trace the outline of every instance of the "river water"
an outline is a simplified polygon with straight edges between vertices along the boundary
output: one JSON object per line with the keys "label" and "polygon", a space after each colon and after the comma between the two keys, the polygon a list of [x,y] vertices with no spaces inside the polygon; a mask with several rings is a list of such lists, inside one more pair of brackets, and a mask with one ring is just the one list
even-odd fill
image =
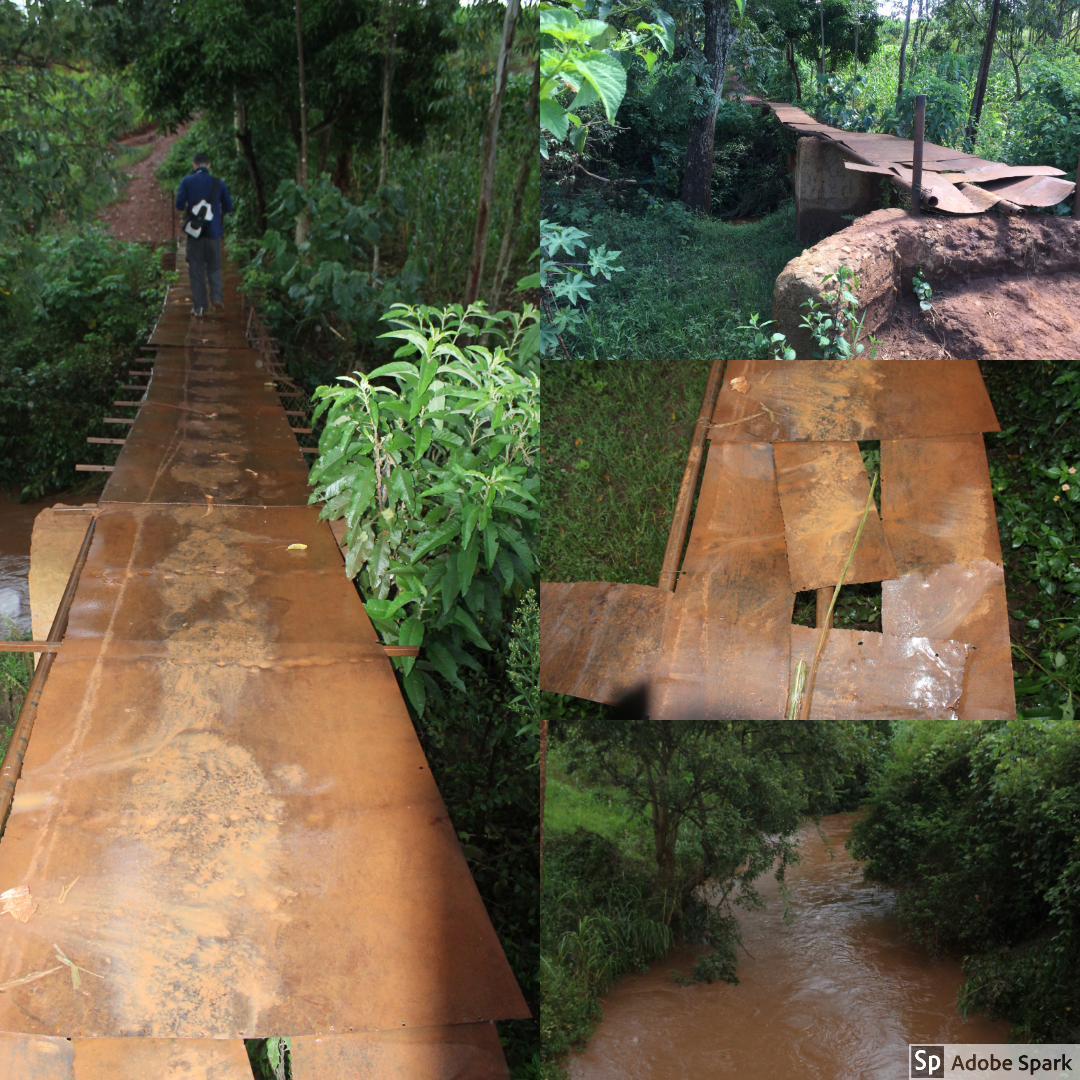
{"label": "river water", "polygon": [[933,959],[901,938],[889,891],[862,882],[860,867],[848,857],[843,844],[856,815],[839,813],[821,821],[828,849],[812,824],[801,830],[802,862],[787,873],[792,896],[790,921],[786,924],[775,880],[762,881],[766,910],[740,913],[745,951],[740,950],[739,984],[678,986],[669,975],[674,968],[688,974],[700,949],[679,948],[645,974],[623,978],[604,1000],[604,1018],[584,1052],[568,1062],[571,1080],[703,1080],[727,1076],[750,1080],[900,1080],[907,1077],[907,1043],[1000,1043],[1008,1040],[1009,1024],[978,1018],[964,1019],[956,1012],[956,994],[963,980],[958,960]]}

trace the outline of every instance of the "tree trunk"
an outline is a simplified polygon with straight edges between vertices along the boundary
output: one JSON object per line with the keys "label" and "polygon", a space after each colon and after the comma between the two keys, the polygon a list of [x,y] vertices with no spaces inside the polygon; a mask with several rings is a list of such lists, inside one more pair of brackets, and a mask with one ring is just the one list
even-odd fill
{"label": "tree trunk", "polygon": [[823,0],[819,0],[820,24],[821,51],[820,68],[820,78],[822,83],[824,82],[825,66],[825,40],[824,17]]}
{"label": "tree trunk", "polygon": [[538,156],[536,144],[539,133],[537,123],[540,81],[539,58],[534,66],[533,80],[526,112],[526,128],[530,135],[520,156],[511,205],[507,213],[498,260],[489,301],[489,311],[496,311],[503,286],[515,253],[517,241],[516,234],[527,184]]}
{"label": "tree trunk", "polygon": [[267,226],[265,188],[263,180],[254,154],[252,137],[248,120],[247,109],[240,96],[237,92],[234,96],[235,111],[234,115],[235,137],[239,148],[247,166],[252,181],[255,197],[258,227],[260,234],[265,233]]}
{"label": "tree trunk", "polygon": [[915,23],[915,31],[912,40],[912,52],[910,68],[910,77],[914,78],[918,70],[918,64],[920,56],[918,47],[920,42],[920,30],[925,38],[925,26],[923,22],[923,10],[924,4],[923,0],[919,0]]}
{"label": "tree trunk", "polygon": [[906,15],[899,60],[899,67],[898,86],[896,102],[897,110],[899,110],[904,83],[906,51],[909,33],[911,14],[913,4],[913,0],[908,0]]}
{"label": "tree trunk", "polygon": [[852,108],[855,109],[855,90],[854,85],[858,72],[858,49],[860,29],[860,20],[858,16],[858,12],[856,7],[855,31],[853,65],[853,101]]}
{"label": "tree trunk", "polygon": [[[301,0],[295,0],[296,26],[300,106],[300,156],[298,164],[298,182],[306,194],[308,186],[308,123],[304,67]],[[310,220],[306,208],[298,217],[295,234],[295,241],[298,247],[307,240],[310,230]]]}
{"label": "tree trunk", "polygon": [[705,0],[704,56],[710,70],[711,105],[704,116],[693,118],[690,123],[686,163],[680,197],[687,206],[707,214],[711,213],[711,194],[716,117],[722,97],[728,57],[738,32],[731,25],[730,0]]}
{"label": "tree trunk", "polygon": [[968,148],[973,150],[981,115],[997,29],[1000,7],[1000,0],[994,0],[991,17],[986,36],[975,91],[972,102],[966,134]]}
{"label": "tree trunk", "polygon": [[795,57],[793,42],[789,41],[787,48],[787,59],[795,80],[796,90],[796,99],[801,102],[801,82]]}
{"label": "tree trunk", "polygon": [[476,301],[479,291],[489,232],[493,200],[494,178],[497,154],[498,131],[508,78],[509,61],[517,19],[520,11],[520,0],[508,0],[495,78],[482,140],[481,155],[480,189],[474,235],[474,243],[467,276],[464,301],[467,306]]}
{"label": "tree trunk", "polygon": [[351,171],[352,149],[346,149],[337,155],[332,180],[334,184],[343,195],[348,195],[351,187]]}
{"label": "tree trunk", "polygon": [[653,805],[654,850],[657,866],[667,875],[671,874],[675,867],[675,856],[679,827],[679,817],[671,813],[659,798]]}
{"label": "tree trunk", "polygon": [[[388,138],[391,91],[395,58],[396,38],[396,14],[392,0],[387,0],[385,16],[388,30],[387,45],[384,55],[384,64],[382,94],[382,110],[380,136],[380,168],[378,188],[382,188],[387,183],[388,169]],[[377,277],[379,269],[380,251],[378,244],[373,246],[372,277]]]}
{"label": "tree trunk", "polygon": [[331,142],[333,126],[327,126],[321,133],[319,137],[317,163],[317,174],[321,175],[325,171]]}

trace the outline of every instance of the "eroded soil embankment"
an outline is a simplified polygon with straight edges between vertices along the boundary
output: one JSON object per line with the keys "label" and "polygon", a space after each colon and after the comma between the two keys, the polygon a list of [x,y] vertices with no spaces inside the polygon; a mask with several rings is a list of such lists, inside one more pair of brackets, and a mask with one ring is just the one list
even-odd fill
{"label": "eroded soil embankment", "polygon": [[997,214],[958,218],[924,216],[915,218],[900,209],[877,211],[807,250],[787,265],[776,282],[772,317],[798,348],[813,349],[805,330],[799,328],[807,298],[822,296],[822,279],[845,265],[859,277],[859,298],[866,315],[866,329],[885,341],[906,323],[903,299],[912,297],[912,280],[917,272],[925,276],[935,292],[928,336],[956,355],[969,356],[982,362],[1004,360],[1033,362],[1076,353],[1080,337],[1080,221],[1041,215],[1013,218]]}
{"label": "eroded soil embankment", "polygon": [[1022,377],[1031,366],[1055,367],[1071,363],[1080,352],[1080,272],[1010,278],[1004,274],[974,278],[961,283],[943,282],[935,287],[930,314],[923,313],[914,301],[901,301],[887,324],[878,331],[879,349],[903,350],[916,359],[950,354],[975,360],[983,367],[1005,364],[1016,365],[1015,376]]}

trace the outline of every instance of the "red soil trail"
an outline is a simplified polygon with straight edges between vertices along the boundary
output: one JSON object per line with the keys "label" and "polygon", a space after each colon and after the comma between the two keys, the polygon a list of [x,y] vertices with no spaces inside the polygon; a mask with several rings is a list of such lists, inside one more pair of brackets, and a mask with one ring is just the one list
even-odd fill
{"label": "red soil trail", "polygon": [[128,187],[127,196],[103,209],[100,219],[118,240],[149,243],[155,246],[171,241],[173,234],[172,192],[161,187],[155,177],[155,170],[162,163],[172,146],[186,130],[186,125],[175,134],[163,135],[155,131],[135,135],[120,141],[126,147],[152,146],[151,155],[127,169]]}

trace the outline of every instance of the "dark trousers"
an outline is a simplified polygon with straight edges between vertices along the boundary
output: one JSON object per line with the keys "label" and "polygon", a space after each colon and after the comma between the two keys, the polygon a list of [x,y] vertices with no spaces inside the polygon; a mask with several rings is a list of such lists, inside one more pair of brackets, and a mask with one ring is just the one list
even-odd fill
{"label": "dark trousers", "polygon": [[221,270],[221,238],[201,237],[196,238],[190,236],[186,237],[186,260],[188,264],[193,308],[204,309],[209,308],[207,285],[209,281],[209,300],[215,302],[223,302],[223,288]]}

